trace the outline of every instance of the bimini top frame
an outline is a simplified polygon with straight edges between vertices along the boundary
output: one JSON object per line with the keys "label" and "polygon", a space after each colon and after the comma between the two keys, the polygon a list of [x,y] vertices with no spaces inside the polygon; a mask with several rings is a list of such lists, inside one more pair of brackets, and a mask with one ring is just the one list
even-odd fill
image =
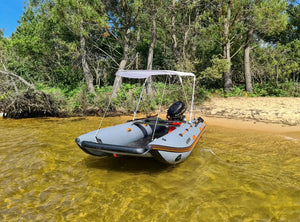
{"label": "bimini top frame", "polygon": [[[135,120],[135,117],[138,110],[145,86],[149,77],[152,76],[160,76],[158,75],[165,76],[178,76],[178,77],[183,88],[183,84],[181,76],[182,77],[193,77],[193,89],[191,106],[190,111],[190,122],[192,119],[193,109],[194,99],[195,85],[196,79],[194,74],[192,73],[176,71],[168,70],[121,70],[117,71],[116,76],[125,77],[123,78],[141,79],[145,79],[138,103],[136,108],[134,112],[133,120]],[[112,96],[111,95],[109,102],[108,106],[107,106],[98,128],[96,132],[95,138],[97,139],[97,136],[100,129],[102,125],[103,120],[105,117],[112,100]],[[156,125],[158,120],[158,116],[157,115]],[[167,80],[164,87],[164,91],[167,82]],[[161,105],[160,103],[160,107],[159,110],[160,112]],[[184,91],[185,96],[186,98],[186,95]]]}
{"label": "bimini top frame", "polygon": [[120,70],[118,71],[117,71],[116,75],[119,76],[127,78],[141,79],[151,77],[149,76],[164,75],[176,75],[181,77],[182,76],[189,76],[194,77],[196,76],[192,73],[182,72],[178,71],[166,70]]}
{"label": "bimini top frame", "polygon": [[133,121],[135,118],[135,116],[138,109],[139,105],[143,92],[143,90],[147,81],[150,76],[156,76],[160,75],[162,76],[167,75],[165,76],[170,76],[175,75],[173,76],[178,76],[180,81],[183,87],[182,78],[180,77],[193,77],[193,87],[192,100],[190,110],[190,122],[192,118],[194,99],[195,85],[196,79],[194,74],[192,73],[176,71],[168,70],[120,70],[116,72],[116,76],[118,76],[126,78],[141,79],[146,79],[144,83],[142,91],[135,111],[134,114]]}

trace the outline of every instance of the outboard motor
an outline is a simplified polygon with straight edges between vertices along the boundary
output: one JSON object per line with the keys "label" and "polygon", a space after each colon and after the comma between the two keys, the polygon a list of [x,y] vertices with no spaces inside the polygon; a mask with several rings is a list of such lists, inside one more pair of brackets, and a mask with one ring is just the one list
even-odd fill
{"label": "outboard motor", "polygon": [[183,102],[179,101],[176,102],[170,106],[167,112],[167,119],[170,120],[174,120],[183,121],[185,117],[184,115],[183,115],[186,110],[185,104]]}

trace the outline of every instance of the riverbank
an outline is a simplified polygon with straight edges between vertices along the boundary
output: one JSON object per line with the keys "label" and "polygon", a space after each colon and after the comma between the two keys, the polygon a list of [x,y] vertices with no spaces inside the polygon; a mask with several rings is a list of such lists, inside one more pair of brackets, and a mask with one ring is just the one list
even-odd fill
{"label": "riverbank", "polygon": [[[196,114],[203,117],[208,121],[210,125],[216,125],[233,128],[242,129],[240,128],[251,129],[259,129],[265,131],[300,131],[300,98],[292,97],[230,97],[226,98],[222,97],[212,97],[195,107]],[[61,112],[61,117],[82,116],[89,116],[94,115],[102,116],[103,114],[100,107],[95,108],[93,109],[88,109],[84,112],[72,113]],[[107,113],[107,116],[113,116],[126,115],[129,113],[122,111],[115,111]],[[166,106],[161,113],[167,113],[167,108]],[[161,114],[163,118],[166,116]],[[155,114],[156,112],[151,113]]]}
{"label": "riverbank", "polygon": [[213,97],[196,108],[196,113],[205,119],[209,126],[216,126],[233,129],[250,130],[280,134],[290,140],[300,140],[300,98],[264,97],[253,97],[249,98],[241,97],[233,97],[227,98],[217,97]]}
{"label": "riverbank", "polygon": [[219,97],[213,97],[206,101],[200,106],[196,108],[197,112],[204,116],[218,118],[234,119],[247,121],[251,121],[254,123],[262,122],[265,123],[272,123],[284,125],[289,126],[300,126],[300,98],[288,97],[231,97],[227,98]]}

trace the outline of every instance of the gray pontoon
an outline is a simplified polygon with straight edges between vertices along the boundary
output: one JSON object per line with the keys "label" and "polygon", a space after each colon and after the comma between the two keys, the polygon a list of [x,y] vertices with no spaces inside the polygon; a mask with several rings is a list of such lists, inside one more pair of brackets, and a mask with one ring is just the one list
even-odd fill
{"label": "gray pontoon", "polygon": [[[191,153],[206,128],[206,122],[200,117],[196,118],[193,114],[195,83],[195,75],[191,73],[165,70],[127,70],[123,71],[118,71],[116,75],[122,77],[140,79],[145,79],[141,93],[135,110],[133,115],[133,119],[125,123],[105,128],[101,128],[102,121],[105,116],[106,111],[97,130],[87,133],[76,138],[76,142],[82,150],[89,154],[97,156],[120,155],[125,155],[141,157],[152,157],[159,161],[171,164],[176,164],[185,160]],[[156,76],[161,75],[166,77],[177,76],[182,85],[182,77],[189,77],[193,78],[193,90],[190,104],[185,104],[180,101],[175,102],[168,110],[165,121],[157,116],[162,108],[160,104],[159,112],[156,117],[147,117],[140,119],[135,118],[140,104],[145,86],[150,76]],[[190,106],[189,115],[189,120],[186,120],[184,114],[188,106]],[[164,96],[165,87],[162,95]],[[187,101],[185,91],[184,94]]]}

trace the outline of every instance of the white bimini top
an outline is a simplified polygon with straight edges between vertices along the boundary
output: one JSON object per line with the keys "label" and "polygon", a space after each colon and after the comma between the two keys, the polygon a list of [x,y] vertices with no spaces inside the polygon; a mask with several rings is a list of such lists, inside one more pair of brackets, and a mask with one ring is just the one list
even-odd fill
{"label": "white bimini top", "polygon": [[117,71],[116,75],[119,76],[127,78],[131,78],[140,79],[147,78],[151,76],[160,75],[169,75],[186,76],[190,76],[194,77],[196,76],[192,73],[176,71],[168,70],[121,70]]}

